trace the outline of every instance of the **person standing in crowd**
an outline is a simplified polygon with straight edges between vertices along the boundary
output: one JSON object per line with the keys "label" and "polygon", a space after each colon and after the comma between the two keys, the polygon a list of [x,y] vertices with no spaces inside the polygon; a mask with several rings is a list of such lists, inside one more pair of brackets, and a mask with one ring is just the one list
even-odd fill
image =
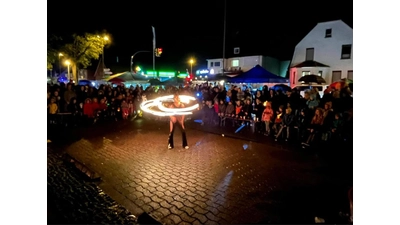
{"label": "person standing in crowd", "polygon": [[270,135],[271,131],[270,127],[271,125],[272,119],[274,115],[274,113],[270,102],[268,102],[267,101],[266,106],[262,114],[262,121],[264,121],[265,125],[265,135],[268,136]]}
{"label": "person standing in crowd", "polygon": [[67,89],[64,93],[64,104],[65,102],[64,107],[65,105],[64,110],[64,111],[68,112],[68,106],[70,103],[72,98],[76,98],[77,96],[75,92],[72,88],[72,86],[73,84],[68,83],[70,84],[67,85]]}
{"label": "person standing in crowd", "polygon": [[51,98],[49,106],[48,104],[49,112],[49,118],[50,124],[55,124],[56,122],[56,115],[58,111],[58,107],[56,103],[56,99],[54,97],[52,98]]}

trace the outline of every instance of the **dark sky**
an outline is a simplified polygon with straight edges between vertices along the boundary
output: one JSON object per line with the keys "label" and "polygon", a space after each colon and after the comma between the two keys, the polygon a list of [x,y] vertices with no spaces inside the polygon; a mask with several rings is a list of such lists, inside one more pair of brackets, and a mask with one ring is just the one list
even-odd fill
{"label": "dark sky", "polygon": [[[48,34],[69,35],[81,32],[93,32],[107,30],[112,36],[112,43],[105,51],[105,62],[108,67],[120,66],[119,70],[129,70],[130,56],[138,50],[152,50],[152,33],[151,26],[155,26],[157,46],[163,48],[162,57],[156,59],[157,68],[161,70],[183,70],[188,67],[188,61],[190,57],[194,57],[197,63],[194,69],[205,67],[206,63],[205,59],[214,58],[222,58],[224,11],[224,0],[180,1],[123,1],[119,0],[105,1],[85,1],[69,0],[67,4],[61,4],[57,1],[48,1]],[[353,26],[353,1],[279,1],[275,2],[258,0],[234,1],[227,1],[226,34],[226,57],[232,56],[234,47],[241,47],[241,56],[261,54],[271,56],[283,60],[290,60],[295,46],[318,22],[341,19],[351,27]],[[152,57],[150,53],[140,53],[135,58],[135,63],[147,67],[152,65]],[[115,63],[117,55],[120,63]]]}

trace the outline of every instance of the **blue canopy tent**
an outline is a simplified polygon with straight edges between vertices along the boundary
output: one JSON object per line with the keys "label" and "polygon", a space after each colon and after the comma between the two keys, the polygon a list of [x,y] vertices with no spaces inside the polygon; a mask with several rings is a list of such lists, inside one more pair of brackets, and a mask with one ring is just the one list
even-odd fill
{"label": "blue canopy tent", "polygon": [[227,81],[233,83],[289,83],[289,80],[285,78],[276,75],[268,71],[259,65],[257,65],[248,71],[241,74],[235,77],[229,78],[228,77]]}

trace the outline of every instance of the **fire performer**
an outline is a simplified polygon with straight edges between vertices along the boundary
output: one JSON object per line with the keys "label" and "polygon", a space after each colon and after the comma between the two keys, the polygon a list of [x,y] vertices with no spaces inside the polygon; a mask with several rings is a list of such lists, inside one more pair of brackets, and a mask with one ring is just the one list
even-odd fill
{"label": "fire performer", "polygon": [[[174,116],[170,116],[170,131],[168,141],[168,149],[173,149],[174,147],[174,143],[173,138],[175,127],[178,126],[181,131],[182,135],[182,142],[183,146],[185,149],[189,149],[187,142],[186,134],[184,124],[184,115],[172,115]],[[176,92],[173,99],[173,103],[168,107],[171,108],[184,108],[185,106],[180,100],[179,94],[177,93]]]}

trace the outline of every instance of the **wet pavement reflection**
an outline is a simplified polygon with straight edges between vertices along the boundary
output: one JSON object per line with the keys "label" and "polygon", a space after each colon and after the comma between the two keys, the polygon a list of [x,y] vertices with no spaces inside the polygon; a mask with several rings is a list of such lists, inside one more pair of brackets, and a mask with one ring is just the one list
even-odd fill
{"label": "wet pavement reflection", "polygon": [[[190,149],[176,148],[172,150],[167,149],[168,124],[164,121],[148,121],[138,120],[73,130],[64,130],[62,134],[71,139],[69,141],[62,139],[53,141],[52,148],[61,152],[66,152],[92,169],[102,177],[102,182],[98,184],[107,194],[133,212],[137,208],[147,213],[164,224],[214,224],[283,223],[315,223],[315,217],[323,218],[328,223],[343,223],[347,220],[340,215],[349,211],[347,192],[352,185],[352,166],[351,151],[341,155],[337,153],[346,150],[347,146],[342,146],[333,154],[326,154],[333,149],[321,149],[322,154],[300,150],[268,141],[260,143],[244,139],[231,138],[209,133],[193,128],[190,124],[186,125]],[[177,146],[182,141],[178,135],[175,141]]]}
{"label": "wet pavement reflection", "polygon": [[48,184],[47,188],[48,194],[48,224],[131,224],[136,224],[136,217],[125,208],[116,202],[102,191],[95,183],[85,182],[84,177],[77,171],[63,162],[60,155],[48,149],[48,154],[47,158],[48,164]]}

